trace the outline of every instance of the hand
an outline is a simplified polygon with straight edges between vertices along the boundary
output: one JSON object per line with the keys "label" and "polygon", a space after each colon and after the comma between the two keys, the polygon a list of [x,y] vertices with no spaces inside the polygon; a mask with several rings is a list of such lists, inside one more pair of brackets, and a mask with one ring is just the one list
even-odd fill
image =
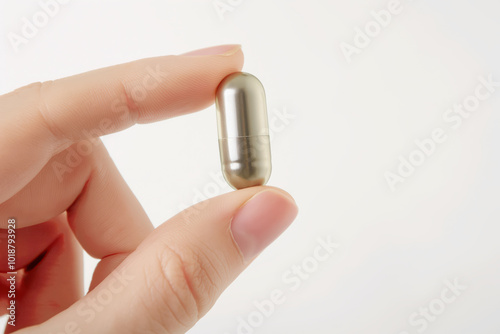
{"label": "hand", "polygon": [[[0,297],[1,313],[5,314],[8,301],[7,267],[7,222],[10,217],[16,219],[16,327],[7,326],[7,333],[24,328],[19,333],[182,333],[195,324],[212,306],[225,287],[273,240],[290,224],[297,214],[297,208],[291,196],[279,189],[268,187],[254,187],[229,193],[198,204],[182,212],[155,229],[114,165],[98,136],[125,129],[137,123],[148,123],[204,109],[213,103],[215,88],[225,76],[242,68],[243,54],[239,46],[226,45],[205,49],[182,55],[151,58],[111,67],[49,82],[32,84],[0,97],[0,213],[1,245],[0,270],[2,274]],[[92,256],[100,260],[93,275],[90,292],[84,297],[82,279],[82,248]]]}

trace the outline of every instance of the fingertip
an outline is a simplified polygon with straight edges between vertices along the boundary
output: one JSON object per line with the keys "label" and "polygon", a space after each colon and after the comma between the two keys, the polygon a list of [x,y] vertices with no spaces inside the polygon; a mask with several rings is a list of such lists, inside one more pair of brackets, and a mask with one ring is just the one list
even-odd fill
{"label": "fingertip", "polygon": [[294,203],[297,208],[298,211],[298,207],[296,203],[295,198],[288,192],[280,188],[272,186],[265,186],[265,189],[267,189],[270,191],[274,191],[278,193],[282,196],[284,196],[288,198],[288,199]]}
{"label": "fingertip", "polygon": [[263,250],[283,232],[288,228],[298,214],[298,208],[293,198],[286,192],[278,188],[266,188],[262,191],[258,192],[243,204],[235,214],[231,222],[231,231],[234,239],[245,261],[249,262]]}

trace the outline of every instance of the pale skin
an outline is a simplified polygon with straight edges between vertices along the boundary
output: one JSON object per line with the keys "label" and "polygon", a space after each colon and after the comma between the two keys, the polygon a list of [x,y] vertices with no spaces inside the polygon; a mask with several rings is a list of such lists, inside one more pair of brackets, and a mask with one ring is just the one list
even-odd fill
{"label": "pale skin", "polygon": [[[166,333],[184,333],[196,323],[213,305],[222,292],[253,259],[288,227],[297,214],[296,204],[289,194],[277,188],[264,186],[235,191],[208,200],[180,213],[155,229],[145,212],[124,181],[98,136],[123,130],[136,124],[153,122],[201,110],[213,104],[216,87],[227,74],[242,70],[243,54],[238,45],[223,45],[176,56],[165,56],[140,60],[49,82],[32,84],[0,97],[0,264],[0,314],[5,314],[9,302],[7,278],[7,223],[10,217],[16,220],[16,269],[18,273],[16,291],[16,326],[7,326],[6,333]],[[100,261],[94,272],[89,294],[83,291],[82,249]],[[68,153],[72,149],[79,155],[80,162],[68,165]],[[158,150],[163,145],[179,145],[183,143],[150,143]]]}

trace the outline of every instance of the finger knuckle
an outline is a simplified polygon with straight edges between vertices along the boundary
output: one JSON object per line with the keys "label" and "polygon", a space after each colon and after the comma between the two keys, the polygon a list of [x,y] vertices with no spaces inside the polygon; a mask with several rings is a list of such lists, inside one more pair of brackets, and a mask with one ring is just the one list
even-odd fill
{"label": "finger knuckle", "polygon": [[52,134],[54,138],[59,140],[65,138],[65,135],[61,128],[57,126],[56,122],[54,121],[55,117],[53,116],[54,112],[47,103],[47,92],[53,84],[53,81],[46,81],[44,82],[38,82],[26,87],[26,89],[33,89],[37,92],[36,110],[41,117],[41,121],[45,126],[48,131]]}
{"label": "finger knuckle", "polygon": [[[146,273],[147,288],[154,310],[151,310],[152,319],[157,323],[161,323],[168,331],[173,330],[173,326],[185,329],[192,327],[214,302],[217,295],[218,277],[217,270],[207,258],[194,250],[183,250],[182,255],[167,245],[163,245],[155,251],[155,265],[151,269],[155,273]],[[164,315],[166,309],[170,316]]]}
{"label": "finger knuckle", "polygon": [[123,119],[126,119],[135,124],[137,123],[140,117],[139,108],[140,103],[142,98],[136,93],[137,89],[129,86],[131,85],[126,82],[122,81],[119,83],[120,93],[120,98],[115,102],[121,102],[113,106],[117,109],[112,111],[121,111],[122,108],[124,112],[120,117]]}

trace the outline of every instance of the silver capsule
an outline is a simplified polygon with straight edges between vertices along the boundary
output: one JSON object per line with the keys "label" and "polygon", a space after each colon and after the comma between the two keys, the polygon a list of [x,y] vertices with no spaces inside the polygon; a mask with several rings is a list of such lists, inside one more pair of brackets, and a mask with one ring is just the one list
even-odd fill
{"label": "silver capsule", "polygon": [[219,144],[222,172],[227,182],[235,189],[239,189],[266,184],[271,173],[271,160],[269,130],[268,123],[266,101],[264,89],[260,81],[253,75],[241,72],[237,72],[229,75],[222,80],[216,91],[216,102]]}

